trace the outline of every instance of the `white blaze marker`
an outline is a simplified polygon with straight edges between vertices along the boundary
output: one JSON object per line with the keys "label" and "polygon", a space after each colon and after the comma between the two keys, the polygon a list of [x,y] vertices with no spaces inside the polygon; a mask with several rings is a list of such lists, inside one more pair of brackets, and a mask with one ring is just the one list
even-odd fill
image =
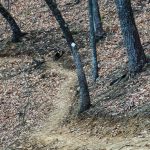
{"label": "white blaze marker", "polygon": [[71,47],[73,47],[73,48],[77,45],[74,43],[75,42],[71,43]]}

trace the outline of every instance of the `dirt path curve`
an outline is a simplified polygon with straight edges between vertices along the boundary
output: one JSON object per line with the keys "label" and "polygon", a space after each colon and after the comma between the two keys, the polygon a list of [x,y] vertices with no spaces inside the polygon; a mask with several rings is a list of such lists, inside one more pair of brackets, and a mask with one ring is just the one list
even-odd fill
{"label": "dirt path curve", "polygon": [[[58,73],[64,75],[62,76],[66,76],[66,80],[60,85],[59,90],[57,94],[53,100],[53,104],[55,108],[55,110],[51,113],[49,118],[46,124],[45,125],[45,132],[49,131],[56,129],[67,114],[68,114],[69,108],[71,105],[71,104],[70,100],[72,99],[72,95],[74,95],[74,91],[73,89],[76,81],[76,77],[75,72],[68,70],[64,69],[56,63],[54,62],[52,62],[47,64],[47,67],[52,68],[57,68]],[[44,133],[44,130],[43,131]]]}
{"label": "dirt path curve", "polygon": [[144,134],[140,137],[129,138],[127,139],[120,137],[111,138],[107,138],[99,139],[98,137],[94,136],[89,136],[85,133],[79,132],[78,133],[72,132],[66,129],[59,128],[59,125],[67,114],[74,94],[72,90],[74,86],[76,81],[76,77],[75,73],[69,70],[64,69],[56,64],[57,63],[52,63],[48,65],[50,66],[49,67],[57,68],[58,72],[68,77],[66,79],[60,86],[60,89],[58,93],[55,97],[53,101],[54,107],[56,108],[52,113],[47,121],[38,132],[37,129],[35,132],[31,134],[30,140],[32,143],[36,148],[35,149],[45,150],[49,150],[53,149],[58,150],[149,150],[150,148],[150,137],[146,134]]}

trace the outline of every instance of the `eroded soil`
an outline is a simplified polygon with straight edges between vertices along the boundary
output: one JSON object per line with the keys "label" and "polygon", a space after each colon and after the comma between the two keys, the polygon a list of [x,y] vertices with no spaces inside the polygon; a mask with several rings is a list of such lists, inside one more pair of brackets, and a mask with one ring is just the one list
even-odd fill
{"label": "eroded soil", "polygon": [[[150,72],[150,67],[148,63],[145,67],[142,73],[133,78],[125,79],[120,82],[110,86],[111,81],[123,75],[127,70],[127,55],[122,40],[118,21],[114,1],[102,1],[101,6],[101,13],[105,30],[107,34],[106,38],[97,44],[97,50],[98,54],[100,79],[94,85],[91,76],[91,52],[89,47],[88,17],[87,1],[81,1],[80,5],[75,5],[69,0],[58,0],[60,10],[69,25],[79,49],[86,73],[89,87],[92,105],[91,109],[80,116],[76,116],[78,108],[79,91],[75,69],[69,50],[59,27],[51,13],[48,9],[43,1],[25,1],[19,0],[12,3],[11,12],[16,16],[22,16],[18,18],[21,23],[22,30],[30,33],[19,43],[15,44],[10,42],[10,30],[3,30],[5,27],[5,23],[3,20],[0,22],[2,30],[0,30],[1,37],[0,38],[0,99],[0,148],[11,150],[50,150],[54,149],[59,150],[150,150],[150,111],[150,97],[149,93],[150,89],[150,82],[149,78]],[[147,56],[150,56],[149,31],[149,4],[145,1],[139,1],[137,0],[133,2],[133,8],[143,47]],[[57,50],[67,52],[58,61],[54,61],[53,57]],[[32,60],[42,56],[44,59],[44,63],[38,65]]]}

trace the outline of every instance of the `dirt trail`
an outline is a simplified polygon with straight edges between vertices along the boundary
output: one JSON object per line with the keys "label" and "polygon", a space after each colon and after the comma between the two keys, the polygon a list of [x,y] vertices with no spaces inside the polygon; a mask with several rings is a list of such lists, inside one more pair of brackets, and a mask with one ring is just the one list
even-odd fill
{"label": "dirt trail", "polygon": [[44,129],[41,131],[44,132],[49,132],[57,128],[62,121],[63,121],[64,117],[68,114],[69,108],[71,106],[70,99],[72,99],[72,95],[74,95],[74,91],[73,89],[76,82],[76,77],[75,72],[68,70],[64,69],[56,63],[54,62],[49,62],[51,63],[47,63],[47,67],[53,69],[53,68],[56,69],[59,74],[63,74],[63,76],[66,76],[66,80],[61,84],[59,90],[57,94],[54,98],[52,103],[53,103],[55,110],[51,113],[49,118],[47,122],[46,124],[45,122]]}
{"label": "dirt trail", "polygon": [[[34,136],[34,140],[36,139],[36,142],[34,141],[37,145],[39,145],[39,142],[43,147],[47,147],[50,149],[55,148],[53,149],[62,150],[103,150],[149,150],[150,148],[150,136],[145,137],[141,138],[139,137],[129,138],[127,139],[119,137],[115,138],[106,138],[100,139],[96,137],[89,137],[85,135],[76,135],[68,133],[57,133],[53,134],[37,134],[35,139],[35,137]],[[42,150],[42,147],[41,148]]]}
{"label": "dirt trail", "polygon": [[54,149],[59,150],[149,150],[150,148],[150,135],[149,135],[145,132],[141,133],[139,137],[132,137],[128,138],[118,137],[105,137],[101,139],[95,136],[90,136],[85,133],[78,131],[70,131],[66,126],[66,128],[62,128],[58,125],[63,121],[64,117],[68,114],[69,108],[71,105],[71,101],[74,95],[73,90],[72,90],[74,86],[76,81],[76,77],[75,73],[69,70],[63,69],[62,67],[55,63],[51,63],[47,65],[52,68],[57,68],[58,72],[68,77],[66,79],[61,85],[58,93],[55,97],[53,101],[54,106],[56,109],[51,113],[49,118],[39,131],[37,131],[37,130],[30,135],[30,142],[37,148],[35,149],[48,150]]}

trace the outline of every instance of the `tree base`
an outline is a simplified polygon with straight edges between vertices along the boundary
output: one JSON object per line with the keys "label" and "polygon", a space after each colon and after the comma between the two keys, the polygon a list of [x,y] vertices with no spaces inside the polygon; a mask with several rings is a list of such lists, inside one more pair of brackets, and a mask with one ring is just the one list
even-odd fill
{"label": "tree base", "polygon": [[78,116],[79,115],[90,109],[92,106],[92,104],[89,104],[88,106],[80,108],[78,112]]}
{"label": "tree base", "polygon": [[20,32],[22,33],[14,34],[12,36],[12,40],[10,40],[14,43],[19,42],[21,42],[21,38],[28,34],[27,32]]}
{"label": "tree base", "polygon": [[106,37],[106,34],[103,30],[103,32],[99,34],[97,33],[96,32],[95,37],[96,43],[98,43],[98,42]]}

